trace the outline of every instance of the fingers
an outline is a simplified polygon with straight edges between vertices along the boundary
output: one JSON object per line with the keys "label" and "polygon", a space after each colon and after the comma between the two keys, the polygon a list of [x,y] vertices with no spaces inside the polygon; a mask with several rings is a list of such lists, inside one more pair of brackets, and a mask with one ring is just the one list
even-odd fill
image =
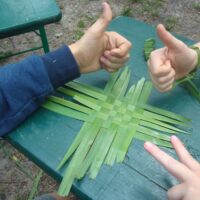
{"label": "fingers", "polygon": [[172,89],[176,74],[174,69],[171,65],[170,61],[168,60],[166,60],[165,55],[166,48],[162,48],[162,49],[155,50],[155,51],[151,53],[150,58],[148,61],[148,66],[150,75],[153,82],[155,86],[159,91],[164,92],[169,90]]}
{"label": "fingers", "polygon": [[162,76],[158,77],[158,83],[162,85],[163,84],[169,83],[169,82],[173,83],[175,78],[175,71],[174,70],[170,70],[169,73],[164,76]]}
{"label": "fingers", "polygon": [[116,71],[126,63],[129,59],[129,56],[130,58],[129,52],[131,48],[131,44],[127,39],[115,32],[106,32],[107,43],[106,48],[103,54],[100,59],[100,61],[102,65],[103,68],[110,72],[111,71]]}
{"label": "fingers", "polygon": [[149,153],[160,163],[174,176],[180,181],[184,181],[188,179],[191,175],[191,173],[189,169],[181,163],[176,160],[163,151],[161,150],[155,145],[149,142],[145,142],[144,145],[144,147],[147,151]]}
{"label": "fingers", "polygon": [[153,75],[156,77],[164,76],[166,75],[170,72],[172,67],[171,66],[169,62],[166,63],[166,59],[165,54],[166,48],[162,48],[157,50],[156,50],[152,52],[148,61],[148,64],[149,70],[152,74]]}
{"label": "fingers", "polygon": [[122,36],[117,33],[112,33],[115,34],[115,46],[116,47],[112,48],[111,53],[112,56],[119,57],[119,58],[123,57],[128,54],[132,46],[131,42],[130,42]]}
{"label": "fingers", "polygon": [[172,81],[165,83],[167,84],[158,85],[157,83],[153,82],[155,87],[157,87],[155,88],[161,92],[166,92],[172,90],[173,86],[173,84],[174,80],[170,80]]}
{"label": "fingers", "polygon": [[109,53],[105,53],[104,56],[101,57],[100,60],[102,67],[110,72],[116,71],[120,68],[128,61],[130,56],[129,55],[129,54],[125,56],[122,58],[115,57],[113,56]]}
{"label": "fingers", "polygon": [[114,56],[111,51],[105,51],[102,57],[104,57],[104,58],[109,60],[110,62],[118,64],[123,64],[129,60],[130,56],[130,54],[128,52],[121,57]]}
{"label": "fingers", "polygon": [[183,198],[185,195],[186,188],[185,184],[180,184],[178,185],[173,187],[168,190],[167,195],[169,200],[179,200],[183,199]]}
{"label": "fingers", "polygon": [[130,50],[132,45],[131,44],[129,41],[124,41],[119,44],[117,45],[119,45],[118,48],[112,49],[111,54],[114,56],[118,57],[122,57],[127,54]]}
{"label": "fingers", "polygon": [[173,84],[175,79],[175,74],[174,70],[171,70],[166,76],[156,77],[154,77],[151,73],[150,71],[150,76],[155,87],[161,92],[165,92],[171,90],[173,88]]}
{"label": "fingers", "polygon": [[172,136],[171,138],[171,142],[179,158],[179,160],[189,168],[194,171],[200,171],[200,166],[198,162],[194,159],[192,157],[186,149],[183,144],[176,136]]}
{"label": "fingers", "polygon": [[108,3],[104,2],[103,4],[102,2],[103,12],[102,14],[99,18],[90,28],[89,30],[96,33],[102,34],[106,29],[109,23],[112,19],[112,12],[110,7]]}
{"label": "fingers", "polygon": [[101,57],[101,60],[100,58],[102,68],[103,68],[108,71],[111,72],[117,71],[122,65],[120,64],[113,63],[111,62],[107,59],[103,57]]}
{"label": "fingers", "polygon": [[162,42],[169,48],[173,49],[177,49],[178,47],[178,49],[182,46],[182,42],[174,37],[171,33],[168,32],[162,24],[159,24],[157,27],[157,33]]}

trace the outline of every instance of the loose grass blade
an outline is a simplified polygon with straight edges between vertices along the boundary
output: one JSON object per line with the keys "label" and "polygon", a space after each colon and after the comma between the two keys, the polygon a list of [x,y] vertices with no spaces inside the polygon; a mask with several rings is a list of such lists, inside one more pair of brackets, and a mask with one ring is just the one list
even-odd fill
{"label": "loose grass blade", "polygon": [[37,193],[38,187],[41,179],[43,175],[43,171],[41,169],[38,174],[36,176],[33,182],[32,188],[30,193],[28,197],[28,200],[32,200],[35,196]]}
{"label": "loose grass blade", "polygon": [[85,121],[89,118],[88,115],[74,110],[67,107],[62,106],[58,104],[54,103],[50,101],[46,101],[46,102],[42,104],[42,107],[54,112],[55,112],[62,115],[74,118],[80,120]]}
{"label": "loose grass blade", "polygon": [[151,53],[155,48],[155,42],[156,44],[155,39],[151,38],[149,38],[145,40],[144,45],[144,55],[146,62],[149,58]]}
{"label": "loose grass blade", "polygon": [[91,102],[96,104],[97,102],[98,101],[94,98],[92,98],[86,95],[82,94],[81,94],[78,92],[73,90],[67,89],[69,88],[60,87],[56,90],[59,92],[63,94],[68,95],[73,97],[78,96],[84,99],[86,99]]}
{"label": "loose grass blade", "polygon": [[200,92],[196,85],[192,82],[194,81],[188,80],[187,82],[183,83],[183,86],[197,99],[200,104]]}
{"label": "loose grass blade", "polygon": [[128,86],[129,81],[130,77],[130,72],[128,68],[125,68],[124,70],[115,83],[115,84],[112,89],[111,92],[112,98],[114,95],[115,99],[117,99],[123,96],[125,93]]}
{"label": "loose grass blade", "polygon": [[187,118],[182,116],[166,110],[153,106],[145,104],[138,103],[137,106],[144,109],[148,111],[150,111],[157,114],[162,115],[166,117],[174,119],[178,121],[180,121],[186,123],[190,122],[191,120]]}
{"label": "loose grass blade", "polygon": [[70,108],[84,113],[89,115],[90,113],[91,115],[91,109],[88,108],[84,106],[82,106],[76,103],[71,102],[73,101],[67,101],[69,100],[62,99],[58,97],[52,96],[51,96],[47,98],[49,99],[48,100],[55,103],[65,106]]}
{"label": "loose grass blade", "polygon": [[89,132],[91,128],[91,124],[89,123],[84,123],[81,129],[77,135],[77,136],[71,145],[67,152],[64,156],[60,163],[59,164],[57,168],[58,171],[62,166],[63,168],[63,166],[72,155],[78,147],[83,139],[85,135],[86,132],[87,134],[88,130]]}
{"label": "loose grass blade", "polygon": [[77,178],[79,172],[82,166],[82,164],[91,147],[91,146],[100,130],[102,121],[97,119],[88,131],[87,133],[78,147],[65,173],[62,181],[58,191],[58,194],[62,196],[66,196],[69,192],[72,185],[74,179]]}
{"label": "loose grass blade", "polygon": [[140,97],[144,83],[145,83],[145,79],[143,77],[137,84],[133,94],[132,99],[130,102],[130,104],[135,105],[136,105],[136,104],[138,101]]}
{"label": "loose grass blade", "polygon": [[107,95],[110,93],[118,78],[120,74],[121,70],[119,70],[116,72],[111,74],[111,75],[106,85],[104,90],[104,94]]}
{"label": "loose grass blade", "polygon": [[87,86],[87,87],[84,85],[74,82],[70,82],[65,85],[75,90],[85,94],[92,97],[97,99],[104,100],[106,99],[106,96],[101,92],[97,90],[96,90],[92,87]]}
{"label": "loose grass blade", "polygon": [[172,146],[170,142],[158,139],[152,136],[144,134],[140,132],[136,132],[134,136],[134,138],[142,141],[149,141],[155,144],[163,147],[172,148]]}

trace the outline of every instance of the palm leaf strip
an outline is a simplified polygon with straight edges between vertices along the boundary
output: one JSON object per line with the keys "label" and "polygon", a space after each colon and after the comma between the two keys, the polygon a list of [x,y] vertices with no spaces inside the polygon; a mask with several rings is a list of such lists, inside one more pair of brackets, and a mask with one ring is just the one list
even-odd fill
{"label": "palm leaf strip", "polygon": [[162,133],[164,132],[170,134],[189,133],[175,126],[188,126],[188,119],[174,113],[147,104],[152,88],[152,83],[143,78],[136,84],[131,86],[129,90],[127,91],[131,74],[129,68],[125,68],[123,71],[112,74],[104,90],[84,84],[75,82],[68,83],[63,87],[57,88],[59,93],[73,97],[74,102],[66,99],[53,96],[49,97],[47,101],[43,105],[43,107],[57,113],[83,121],[84,123],[78,134],[61,161],[57,169],[61,169],[68,162],[67,170],[64,173],[63,180],[59,189],[58,194],[64,196],[68,194],[72,185],[74,180],[83,178],[88,173],[90,178],[96,178],[103,163],[112,165],[116,162],[122,162],[133,139],[148,140],[158,145],[171,148],[170,139],[169,135]]}

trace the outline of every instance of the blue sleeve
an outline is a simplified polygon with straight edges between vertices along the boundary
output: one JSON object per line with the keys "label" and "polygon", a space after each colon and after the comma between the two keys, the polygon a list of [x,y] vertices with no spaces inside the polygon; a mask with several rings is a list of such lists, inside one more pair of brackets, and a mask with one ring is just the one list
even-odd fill
{"label": "blue sleeve", "polygon": [[63,46],[55,51],[49,53],[42,56],[33,55],[28,57],[22,61],[18,63],[14,64],[9,64],[0,68],[0,136],[2,136],[9,132],[23,121],[41,105],[44,101],[46,97],[54,91],[54,89],[62,85],[67,82],[72,80],[80,76],[79,68],[70,50],[67,46]]}

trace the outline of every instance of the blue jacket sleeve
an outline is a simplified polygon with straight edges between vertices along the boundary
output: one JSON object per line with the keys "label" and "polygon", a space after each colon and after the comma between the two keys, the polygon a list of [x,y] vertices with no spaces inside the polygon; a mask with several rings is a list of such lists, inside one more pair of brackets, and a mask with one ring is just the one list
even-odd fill
{"label": "blue jacket sleeve", "polygon": [[70,50],[66,45],[55,51],[49,53],[42,56],[33,55],[16,64],[9,64],[0,68],[0,136],[2,136],[9,132],[23,121],[41,105],[44,101],[46,97],[54,91],[54,89],[62,85],[67,82],[72,80],[80,76],[79,68]]}

